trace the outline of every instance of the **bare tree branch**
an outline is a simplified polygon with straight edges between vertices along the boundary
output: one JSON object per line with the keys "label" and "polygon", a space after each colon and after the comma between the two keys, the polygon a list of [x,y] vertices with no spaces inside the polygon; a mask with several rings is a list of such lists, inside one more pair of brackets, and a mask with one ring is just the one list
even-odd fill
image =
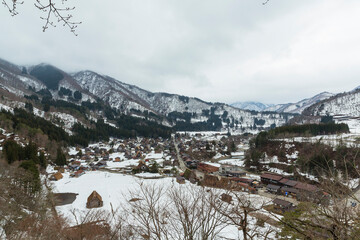
{"label": "bare tree branch", "polygon": [[[72,20],[73,16],[71,13],[76,7],[70,7],[66,6],[67,0],[35,0],[34,6],[41,11],[44,12],[44,16],[39,17],[46,22],[42,27],[44,32],[50,27],[48,26],[56,27],[55,22],[61,24],[65,27],[68,27],[73,34],[77,37],[76,30],[77,26],[82,22],[74,21]],[[8,3],[9,0],[2,0],[2,4],[7,8],[12,16],[18,15],[17,6],[19,4],[23,4],[23,2],[19,2],[16,0],[10,0],[12,3]],[[57,5],[62,4],[59,6]]]}

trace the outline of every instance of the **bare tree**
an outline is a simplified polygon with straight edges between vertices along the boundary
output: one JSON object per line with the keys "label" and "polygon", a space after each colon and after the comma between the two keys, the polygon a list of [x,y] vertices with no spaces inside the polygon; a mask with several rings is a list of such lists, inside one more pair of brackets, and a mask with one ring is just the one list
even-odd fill
{"label": "bare tree", "polygon": [[269,204],[269,201],[261,199],[256,196],[256,199],[249,194],[244,192],[234,191],[228,191],[226,194],[231,197],[231,201],[228,208],[224,209],[218,209],[226,218],[229,225],[236,227],[242,234],[242,239],[246,240],[251,239],[271,239],[276,231],[277,233],[277,227],[267,223],[271,223],[275,226],[274,221],[269,215],[264,213],[264,207]]}
{"label": "bare tree", "polygon": [[168,205],[169,203],[166,197],[166,187],[156,184],[150,185],[142,182],[138,182],[138,189],[129,191],[130,200],[128,205],[125,205],[122,211],[126,213],[129,217],[129,225],[133,226],[134,235],[135,234],[145,239],[171,239],[169,236],[169,218],[170,218]]}
{"label": "bare tree", "polygon": [[205,240],[218,238],[221,232],[227,225],[226,217],[217,210],[220,209],[226,209],[229,204],[221,201],[217,191],[213,190],[207,190],[204,188],[193,185],[189,186],[172,185],[171,187],[166,187],[162,185],[139,182],[139,186],[137,189],[130,191],[130,195],[126,195],[130,200],[128,204],[124,204],[119,213],[126,216],[127,224],[123,224],[128,230],[132,231],[133,237],[148,239],[182,239],[189,240],[200,239]]}
{"label": "bare tree", "polygon": [[76,225],[67,229],[66,234],[70,239],[110,239],[114,236],[111,230],[110,223],[111,225],[111,214],[107,211],[95,209],[83,211],[78,211],[74,209],[70,211],[75,219]]}
{"label": "bare tree", "polygon": [[360,230],[360,223],[359,192],[360,186],[358,182],[356,187],[352,186],[347,169],[351,169],[357,171],[357,177],[360,177],[358,166],[355,161],[346,161],[344,158],[345,172],[340,176],[329,170],[329,177],[322,182],[321,187],[326,193],[323,200],[328,200],[318,203],[301,203],[294,212],[286,213],[283,218],[278,218],[283,226],[281,236],[285,238],[289,236],[299,239],[355,239],[359,238]]}
{"label": "bare tree", "polygon": [[[82,23],[80,22],[72,20],[73,16],[71,12],[76,8],[67,6],[67,0],[34,0],[34,6],[42,12],[44,13],[44,16],[39,17],[45,22],[43,26],[44,33],[48,28],[50,26],[56,27],[56,22],[64,26],[68,27],[73,34],[77,36],[76,31],[77,26]],[[15,16],[19,14],[17,6],[24,3],[23,1],[13,0],[2,0],[2,4],[10,11],[11,16]]]}
{"label": "bare tree", "polygon": [[226,211],[229,205],[221,200],[219,196],[219,191],[215,189],[207,190],[204,188],[191,185],[189,186],[173,186],[169,192],[169,197],[171,200],[171,212],[172,220],[171,224],[176,234],[177,239],[193,240],[194,239],[214,239],[219,236],[220,232],[227,226],[226,216],[220,213],[219,209]]}

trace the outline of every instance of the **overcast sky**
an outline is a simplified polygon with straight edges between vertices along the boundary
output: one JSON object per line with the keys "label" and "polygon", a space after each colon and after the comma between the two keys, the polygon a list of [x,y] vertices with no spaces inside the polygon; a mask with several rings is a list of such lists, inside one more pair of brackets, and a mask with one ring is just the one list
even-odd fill
{"label": "overcast sky", "polygon": [[33,6],[34,0],[25,0],[23,5],[18,6],[19,15],[12,18],[4,7],[0,7],[0,57],[16,64],[32,65],[43,62],[52,64],[68,72],[88,69],[113,77],[123,82],[136,85],[144,89],[155,92],[167,92],[197,97],[207,101],[228,103],[253,100],[268,103],[294,102],[324,91],[336,93],[351,90],[360,84],[360,0],[339,1],[335,0],[270,0],[269,4],[263,5],[263,0],[105,0],[98,1],[80,0],[67,0],[68,6],[76,6],[73,19],[84,22],[78,27],[78,37],[73,36],[68,29],[60,25],[42,32],[42,13]]}

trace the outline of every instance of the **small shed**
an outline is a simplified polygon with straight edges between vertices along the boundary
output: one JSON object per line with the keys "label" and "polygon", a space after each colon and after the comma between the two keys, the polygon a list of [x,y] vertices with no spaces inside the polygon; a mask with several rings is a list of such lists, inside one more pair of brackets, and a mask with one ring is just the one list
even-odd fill
{"label": "small shed", "polygon": [[58,166],[53,168],[55,169],[53,170],[56,170],[61,173],[64,173],[65,171],[64,167],[60,167]]}
{"label": "small shed", "polygon": [[86,207],[89,208],[95,208],[102,207],[103,205],[102,197],[95,191],[93,191],[90,195],[87,200]]}
{"label": "small shed", "polygon": [[177,183],[181,184],[185,184],[185,178],[181,176],[177,176],[176,179]]}
{"label": "small shed", "polygon": [[223,193],[221,196],[221,200],[228,203],[231,203],[232,199],[232,198],[233,197],[228,194]]}
{"label": "small shed", "polygon": [[63,176],[60,172],[56,172],[58,173],[55,173],[50,176],[50,180],[55,181],[57,181],[63,178]]}
{"label": "small shed", "polygon": [[144,171],[149,171],[149,167],[143,162],[145,161],[140,160],[138,166],[135,167],[136,169]]}

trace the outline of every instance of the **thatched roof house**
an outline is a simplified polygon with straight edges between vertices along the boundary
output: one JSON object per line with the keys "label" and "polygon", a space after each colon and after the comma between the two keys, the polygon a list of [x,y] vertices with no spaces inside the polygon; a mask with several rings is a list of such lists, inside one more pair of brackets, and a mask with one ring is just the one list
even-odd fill
{"label": "thatched roof house", "polygon": [[56,172],[58,173],[55,173],[50,176],[50,180],[55,181],[57,181],[63,178],[63,176],[60,172]]}
{"label": "thatched roof house", "polygon": [[93,191],[88,198],[87,201],[86,207],[89,208],[95,208],[102,207],[103,205],[102,197],[95,191]]}

